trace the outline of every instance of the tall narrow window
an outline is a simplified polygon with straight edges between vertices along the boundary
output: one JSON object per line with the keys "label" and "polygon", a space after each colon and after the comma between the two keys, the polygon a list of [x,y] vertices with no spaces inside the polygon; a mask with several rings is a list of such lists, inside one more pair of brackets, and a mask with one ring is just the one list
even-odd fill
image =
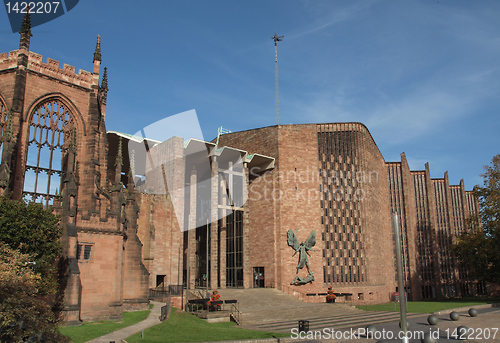
{"label": "tall narrow window", "polygon": [[49,100],[39,105],[34,111],[29,128],[28,137],[28,146],[23,193],[24,200],[31,201],[41,202],[45,205],[52,205],[55,199],[59,198],[61,183],[63,176],[62,160],[66,149],[69,143],[71,131],[74,127],[71,115],[61,102],[54,100]]}
{"label": "tall narrow window", "polygon": [[226,251],[226,287],[243,287],[243,210],[228,210],[227,222]]}

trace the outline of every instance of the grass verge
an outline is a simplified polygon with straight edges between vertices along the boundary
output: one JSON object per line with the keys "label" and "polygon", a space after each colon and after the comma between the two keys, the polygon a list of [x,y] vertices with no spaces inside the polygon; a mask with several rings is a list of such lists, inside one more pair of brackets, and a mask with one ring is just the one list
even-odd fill
{"label": "grass verge", "polygon": [[145,311],[125,312],[123,314],[123,320],[115,321],[101,321],[84,323],[80,326],[62,327],[58,330],[64,335],[70,337],[73,343],[82,343],[87,341],[129,326],[139,322],[147,318],[153,305],[150,305],[150,309]]}
{"label": "grass verge", "polygon": [[289,334],[277,333],[253,330],[242,329],[236,326],[236,324],[231,322],[215,323],[209,323],[204,320],[175,308],[172,308],[171,314],[169,320],[145,330],[144,338],[141,338],[141,333],[133,335],[125,340],[130,343],[188,342],[199,342],[264,338],[281,337],[286,337],[290,336]]}
{"label": "grass verge", "polygon": [[[499,303],[500,299],[496,298],[485,299],[475,298],[465,298],[461,299],[453,299],[442,301],[412,301],[408,302],[408,313],[432,313],[443,310],[462,307],[471,307],[486,304]],[[389,303],[374,305],[367,305],[355,306],[359,309],[369,311],[394,311],[394,302],[389,302]],[[399,303],[396,303],[396,311],[399,311]]]}

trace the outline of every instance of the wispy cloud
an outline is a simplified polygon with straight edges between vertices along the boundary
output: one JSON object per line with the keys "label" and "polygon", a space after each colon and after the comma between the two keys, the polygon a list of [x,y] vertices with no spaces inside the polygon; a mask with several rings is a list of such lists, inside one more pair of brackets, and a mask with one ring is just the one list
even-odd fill
{"label": "wispy cloud", "polygon": [[316,14],[321,13],[311,24],[303,28],[298,32],[292,33],[289,37],[290,39],[301,38],[319,32],[339,23],[346,21],[364,12],[371,6],[379,0],[368,0],[366,1],[359,1],[353,2],[353,5],[344,8],[330,7],[331,3],[319,3],[315,1],[309,1],[305,2],[305,7]]}

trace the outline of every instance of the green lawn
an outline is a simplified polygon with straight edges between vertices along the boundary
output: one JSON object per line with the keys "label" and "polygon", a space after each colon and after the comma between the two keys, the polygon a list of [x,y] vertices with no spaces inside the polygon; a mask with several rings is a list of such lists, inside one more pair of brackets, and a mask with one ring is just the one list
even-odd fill
{"label": "green lawn", "polygon": [[215,341],[230,340],[251,339],[281,337],[287,337],[291,335],[259,331],[242,329],[236,326],[236,324],[231,322],[217,323],[209,323],[204,320],[173,307],[169,320],[145,330],[144,338],[141,338],[141,333],[136,334],[126,339],[130,343],[187,342]]}
{"label": "green lawn", "polygon": [[[438,311],[454,308],[465,307],[471,307],[478,305],[496,303],[500,302],[500,299],[463,298],[464,299],[453,299],[442,301],[412,301],[408,302],[408,312],[413,313],[432,313]],[[372,311],[394,311],[394,302],[391,302],[377,305],[357,306],[356,307],[363,310]],[[396,305],[396,311],[399,311],[399,302]]]}
{"label": "green lawn", "polygon": [[[72,342],[77,343],[82,343],[87,341],[93,339],[139,322],[147,318],[151,310],[145,310],[147,311],[125,312],[123,314],[123,320],[115,321],[103,321],[83,323],[81,326],[65,327],[60,328],[61,333],[71,338]],[[153,307],[150,304],[150,309]]]}

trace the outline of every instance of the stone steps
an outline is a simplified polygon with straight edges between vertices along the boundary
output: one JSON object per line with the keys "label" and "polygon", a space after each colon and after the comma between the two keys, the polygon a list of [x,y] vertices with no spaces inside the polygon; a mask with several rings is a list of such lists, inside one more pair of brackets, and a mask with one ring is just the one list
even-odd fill
{"label": "stone steps", "polygon": [[[366,327],[366,326],[371,324],[375,325],[388,322],[394,322],[399,320],[399,313],[381,312],[383,313],[374,312],[363,314],[354,316],[350,314],[348,315],[333,317],[309,318],[304,317],[303,319],[309,321],[309,330],[321,330],[325,328],[332,328],[336,330],[346,330],[352,328]],[[252,324],[247,325],[243,323],[244,328],[269,331],[290,333],[292,329],[298,327],[298,318],[297,320],[293,320],[270,323]],[[419,314],[409,314],[407,318],[422,316]]]}
{"label": "stone steps", "polygon": [[[290,333],[292,328],[298,328],[298,320],[309,320],[309,330],[321,330],[325,328],[332,328],[336,330],[364,327],[370,324],[376,325],[380,323],[399,321],[399,312],[373,312],[360,310],[344,304],[310,303],[306,303],[292,296],[275,289],[220,289],[221,299],[238,299],[238,306],[242,316],[241,319],[242,327],[252,329]],[[408,318],[420,316],[422,314],[408,314]]]}

